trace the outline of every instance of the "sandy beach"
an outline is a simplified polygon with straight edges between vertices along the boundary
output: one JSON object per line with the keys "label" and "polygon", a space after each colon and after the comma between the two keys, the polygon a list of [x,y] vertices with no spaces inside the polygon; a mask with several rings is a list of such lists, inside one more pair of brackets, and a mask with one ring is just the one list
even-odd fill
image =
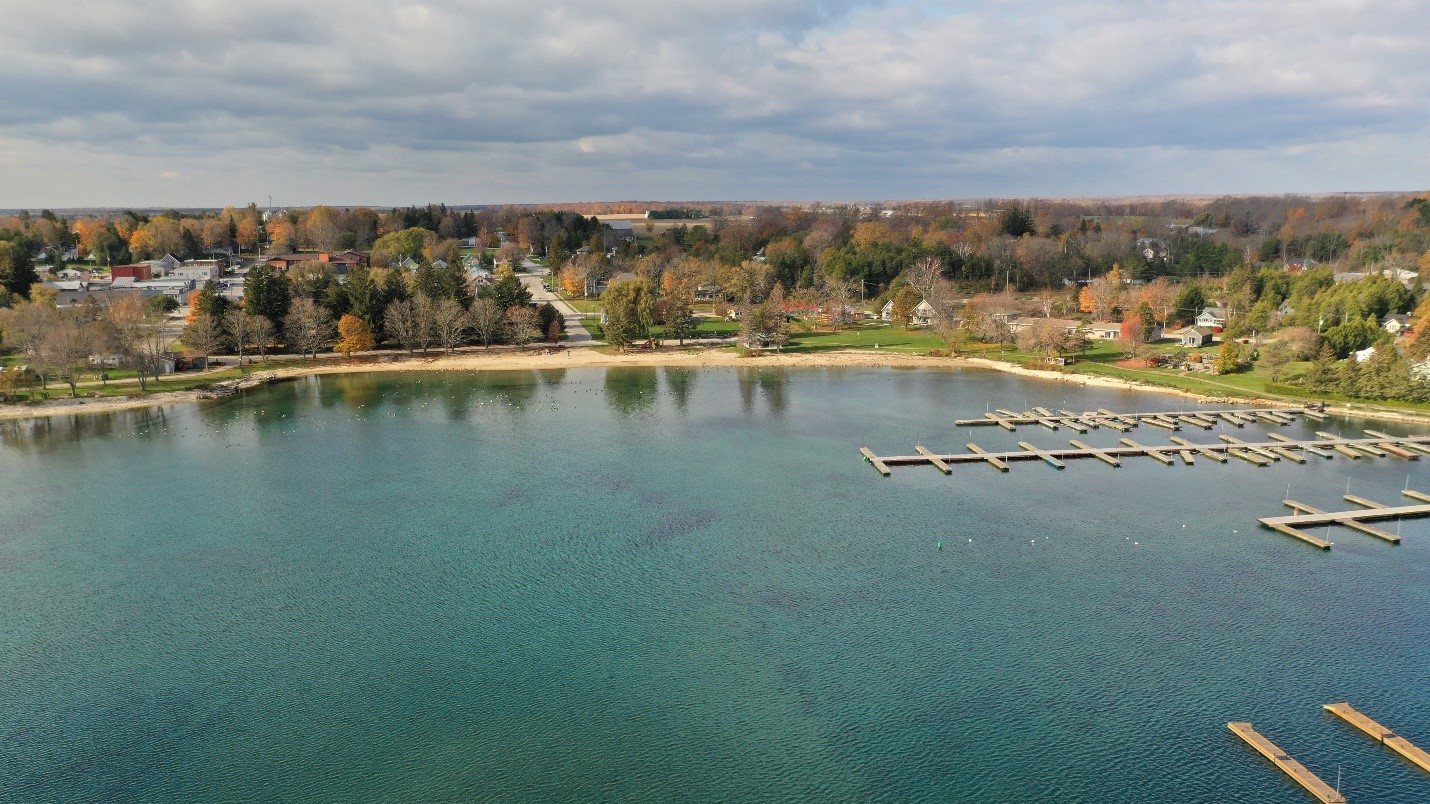
{"label": "sandy beach", "polygon": [[[452,355],[409,356],[386,353],[298,366],[278,366],[268,369],[259,363],[246,378],[214,384],[232,389],[254,388],[272,382],[301,376],[377,372],[507,370],[630,366],[749,367],[899,367],[943,370],[972,368],[1000,371],[1038,379],[1071,382],[1086,386],[1120,388],[1173,394],[1205,402],[1228,401],[1180,390],[1113,378],[1031,369],[1000,361],[973,357],[937,357],[857,350],[811,353],[769,353],[747,358],[727,349],[666,347],[656,351],[611,353],[591,348],[554,350],[501,348],[489,350],[465,350]],[[60,399],[34,404],[0,406],[0,421],[113,411],[201,402],[222,398],[211,391],[191,390],[130,397]],[[1331,411],[1379,418],[1427,421],[1430,416],[1346,406]],[[1237,399],[1234,404],[1254,404],[1259,400]]]}

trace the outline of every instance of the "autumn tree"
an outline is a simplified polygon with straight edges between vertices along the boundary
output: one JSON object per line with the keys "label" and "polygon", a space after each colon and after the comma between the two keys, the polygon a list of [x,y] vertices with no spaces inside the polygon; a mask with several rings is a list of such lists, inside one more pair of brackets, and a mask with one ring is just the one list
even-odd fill
{"label": "autumn tree", "polygon": [[1038,319],[1030,326],[1022,328],[1017,335],[1017,346],[1024,351],[1044,353],[1048,357],[1055,357],[1069,350],[1070,340],[1064,323],[1058,319]]}
{"label": "autumn tree", "polygon": [[1079,300],[1081,311],[1090,314],[1095,321],[1107,321],[1111,319],[1114,312],[1121,302],[1122,286],[1119,269],[1115,266],[1108,275],[1094,280],[1082,289]]}
{"label": "autumn tree", "polygon": [[1146,305],[1152,311],[1156,324],[1165,329],[1169,317],[1174,310],[1174,303],[1176,299],[1176,288],[1163,277],[1159,277],[1155,280],[1142,286],[1139,294],[1141,303]]}
{"label": "autumn tree", "polygon": [[371,328],[366,320],[351,314],[346,314],[338,321],[338,328],[339,340],[335,346],[335,350],[342,353],[347,359],[351,359],[352,353],[372,350],[376,344]]}
{"label": "autumn tree", "polygon": [[1146,352],[1148,335],[1150,328],[1150,323],[1141,315],[1137,313],[1132,313],[1125,316],[1121,326],[1119,339],[1125,355],[1129,358],[1135,358]]}
{"label": "autumn tree", "polygon": [[1214,368],[1218,374],[1235,373],[1241,367],[1240,351],[1237,343],[1232,339],[1224,339],[1215,359]]}
{"label": "autumn tree", "polygon": [[892,301],[892,306],[890,315],[891,321],[906,328],[910,327],[915,310],[922,299],[919,291],[908,284],[899,289]]}

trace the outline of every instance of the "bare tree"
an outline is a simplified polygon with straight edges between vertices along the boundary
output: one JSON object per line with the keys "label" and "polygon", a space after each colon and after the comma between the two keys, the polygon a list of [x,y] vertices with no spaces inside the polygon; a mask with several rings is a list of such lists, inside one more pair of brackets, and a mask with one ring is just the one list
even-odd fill
{"label": "bare tree", "polygon": [[234,341],[240,365],[242,365],[244,352],[247,344],[252,343],[266,356],[267,343],[272,337],[272,326],[266,317],[249,313],[239,306],[225,313],[224,321]]}
{"label": "bare tree", "polygon": [[449,354],[464,341],[469,327],[467,312],[456,299],[448,297],[440,300],[433,305],[433,328],[438,342]]}
{"label": "bare tree", "polygon": [[207,359],[212,354],[220,350],[226,339],[225,334],[220,327],[218,321],[211,315],[205,313],[196,317],[194,321],[185,327],[181,339],[184,345],[189,349],[202,355]]}
{"label": "bare tree", "polygon": [[528,306],[517,306],[509,309],[505,315],[510,329],[511,340],[519,346],[523,347],[541,336],[539,328],[540,322],[537,312]]}
{"label": "bare tree", "polygon": [[476,299],[468,313],[468,325],[488,349],[492,342],[500,337],[502,330],[505,325],[505,312],[498,303],[491,299]]}
{"label": "bare tree", "polygon": [[142,391],[146,391],[148,379],[152,377],[157,380],[162,372],[168,347],[168,339],[164,332],[164,314],[149,307],[138,293],[127,294],[113,302],[108,309],[108,324],[113,341],[123,355],[134,365]]}
{"label": "bare tree", "polygon": [[295,350],[302,354],[308,354],[315,358],[318,351],[332,343],[336,335],[336,329],[330,313],[310,299],[302,297],[293,300],[284,322],[285,335],[290,351]]}
{"label": "bare tree", "polygon": [[386,330],[399,344],[408,349],[410,353],[414,353],[419,341],[418,331],[419,327],[414,302],[409,299],[394,302],[388,305],[384,317],[384,325]]}
{"label": "bare tree", "polygon": [[70,386],[72,397],[77,397],[77,383],[81,374],[88,366],[88,358],[93,354],[100,340],[95,323],[84,319],[76,314],[62,314],[46,333],[39,345],[36,360],[42,372],[50,371]]}
{"label": "bare tree", "polygon": [[1063,322],[1056,319],[1038,319],[1033,325],[1020,331],[1017,338],[1019,348],[1028,351],[1042,352],[1051,358],[1068,350],[1070,341]]}
{"label": "bare tree", "polygon": [[413,302],[416,342],[425,355],[436,340],[437,303],[425,294],[418,293]]}

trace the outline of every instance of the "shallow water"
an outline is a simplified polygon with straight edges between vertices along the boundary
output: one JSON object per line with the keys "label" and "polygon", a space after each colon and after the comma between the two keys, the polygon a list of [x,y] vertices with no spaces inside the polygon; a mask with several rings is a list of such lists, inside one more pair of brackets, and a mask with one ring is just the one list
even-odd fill
{"label": "shallow water", "polygon": [[[1178,398],[1050,383],[976,370],[628,369],[307,378],[216,405],[0,425],[0,799],[21,801],[474,800],[571,801],[1305,801],[1307,796],[1226,730],[1227,720],[1249,720],[1298,759],[1361,803],[1430,800],[1430,779],[1319,708],[1343,699],[1430,748],[1430,520],[1403,522],[1401,547],[1336,529],[1330,554],[1256,527],[1287,496],[1331,509],[1348,490],[1392,504],[1406,484],[1430,491],[1425,461],[1321,459],[1304,466],[1072,462],[1065,472],[1026,462],[1002,476],[983,466],[899,470],[883,480],[856,454],[859,446],[906,455],[917,442],[942,450],[1064,444],[1074,433],[951,426],[990,407],[1146,410],[1196,406]],[[1362,421],[1276,428],[1290,436],[1325,429],[1354,434]],[[1143,428],[1134,438],[1162,444],[1168,433]],[[1112,445],[1119,434],[1094,430],[1085,441]]]}

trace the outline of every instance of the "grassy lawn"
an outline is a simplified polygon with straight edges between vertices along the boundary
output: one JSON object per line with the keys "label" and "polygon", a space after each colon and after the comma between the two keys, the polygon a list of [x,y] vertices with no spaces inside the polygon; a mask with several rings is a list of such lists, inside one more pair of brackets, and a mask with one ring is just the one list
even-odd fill
{"label": "grassy lawn", "polygon": [[931,350],[946,348],[946,344],[937,334],[924,330],[909,330],[884,324],[854,326],[835,332],[810,330],[801,332],[798,326],[792,328],[790,342],[783,351],[811,352],[847,349],[878,349],[910,354],[925,354]]}
{"label": "grassy lawn", "polygon": [[559,298],[566,302],[579,313],[584,314],[599,314],[603,308],[600,299],[576,297],[569,294],[562,290],[558,287],[554,287],[553,290]]}

